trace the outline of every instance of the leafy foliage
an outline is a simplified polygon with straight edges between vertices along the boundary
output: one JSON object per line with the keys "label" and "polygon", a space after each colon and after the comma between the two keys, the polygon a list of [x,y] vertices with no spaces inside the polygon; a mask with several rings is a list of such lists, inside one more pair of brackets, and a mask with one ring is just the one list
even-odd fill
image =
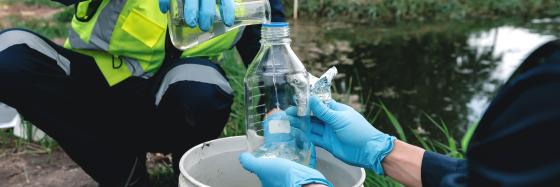
{"label": "leafy foliage", "polygon": [[[486,0],[433,0],[352,0],[348,1],[330,0],[306,0],[299,3],[299,11],[305,15],[310,16],[326,17],[330,19],[341,17],[348,18],[353,18],[362,21],[370,21],[388,23],[397,23],[403,21],[451,20],[472,19],[484,19],[502,17],[508,17],[527,18],[556,16],[560,15],[560,1],[550,0],[494,0],[490,1]],[[293,2],[289,0],[284,0],[288,14],[292,13]]]}

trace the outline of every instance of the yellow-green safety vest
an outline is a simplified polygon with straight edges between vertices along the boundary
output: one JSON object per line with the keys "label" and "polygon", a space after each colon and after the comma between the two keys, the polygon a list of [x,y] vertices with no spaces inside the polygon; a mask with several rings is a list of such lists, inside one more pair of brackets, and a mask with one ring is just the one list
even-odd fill
{"label": "yellow-green safety vest", "polygon": [[[96,63],[110,86],[114,85],[132,76],[150,78],[160,67],[165,57],[165,39],[168,21],[167,15],[160,12],[157,0],[85,0],[76,5],[76,12],[69,30],[69,36],[65,42],[64,47],[91,56],[95,59]],[[241,34],[242,29],[238,28],[200,44],[183,52],[182,57],[210,56],[216,56],[227,49],[231,49]]]}

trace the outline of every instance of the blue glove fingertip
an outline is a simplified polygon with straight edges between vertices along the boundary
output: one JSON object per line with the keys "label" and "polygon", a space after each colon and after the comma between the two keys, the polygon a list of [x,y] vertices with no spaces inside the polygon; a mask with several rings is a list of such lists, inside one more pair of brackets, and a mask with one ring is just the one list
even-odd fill
{"label": "blue glove fingertip", "polygon": [[198,22],[199,0],[185,0],[185,4],[183,8],[184,10],[184,20],[187,25],[188,26],[192,28],[196,27]]}
{"label": "blue glove fingertip", "polygon": [[199,20],[199,23],[198,24],[200,29],[205,32],[209,31],[211,28],[211,22],[213,22],[213,19],[211,18],[206,17],[208,16],[201,16]]}
{"label": "blue glove fingertip", "polygon": [[257,168],[258,164],[257,163],[257,158],[254,157],[251,153],[245,152],[241,154],[239,158],[240,162],[240,163],[243,167],[245,169],[249,171],[254,173]]}
{"label": "blue glove fingertip", "polygon": [[162,13],[167,13],[167,12],[169,9],[169,0],[159,0],[159,8]]}
{"label": "blue glove fingertip", "polygon": [[214,21],[214,18],[216,14],[216,1],[214,0],[202,0],[200,5],[199,18],[198,23],[201,30],[206,32],[210,30]]}
{"label": "blue glove fingertip", "polygon": [[331,109],[325,104],[317,97],[316,96],[312,96],[309,100],[311,110],[316,117],[328,123],[329,123],[330,119],[331,121],[333,116]]}
{"label": "blue glove fingertip", "polygon": [[235,20],[235,7],[234,0],[221,0],[220,11],[221,16],[223,21],[225,25],[229,27],[233,25]]}

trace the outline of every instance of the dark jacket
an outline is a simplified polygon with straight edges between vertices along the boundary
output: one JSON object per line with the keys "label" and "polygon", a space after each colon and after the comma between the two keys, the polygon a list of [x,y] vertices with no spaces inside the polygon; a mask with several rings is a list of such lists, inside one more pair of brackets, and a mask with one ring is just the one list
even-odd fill
{"label": "dark jacket", "polygon": [[473,136],[467,152],[467,160],[454,159],[436,153],[428,152],[424,154],[422,166],[422,186],[560,186],[560,152],[555,137],[560,135],[560,39],[544,45],[531,54],[502,88],[489,106]]}

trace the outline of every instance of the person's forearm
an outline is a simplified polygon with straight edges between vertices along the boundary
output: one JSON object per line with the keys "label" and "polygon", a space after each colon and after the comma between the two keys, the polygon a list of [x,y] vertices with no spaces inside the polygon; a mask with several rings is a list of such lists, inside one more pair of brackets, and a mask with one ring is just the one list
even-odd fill
{"label": "person's forearm", "polygon": [[422,186],[421,175],[421,168],[423,156],[425,150],[419,147],[403,142],[399,140],[395,140],[393,149],[388,156],[383,159],[382,165],[386,175],[407,186]]}

